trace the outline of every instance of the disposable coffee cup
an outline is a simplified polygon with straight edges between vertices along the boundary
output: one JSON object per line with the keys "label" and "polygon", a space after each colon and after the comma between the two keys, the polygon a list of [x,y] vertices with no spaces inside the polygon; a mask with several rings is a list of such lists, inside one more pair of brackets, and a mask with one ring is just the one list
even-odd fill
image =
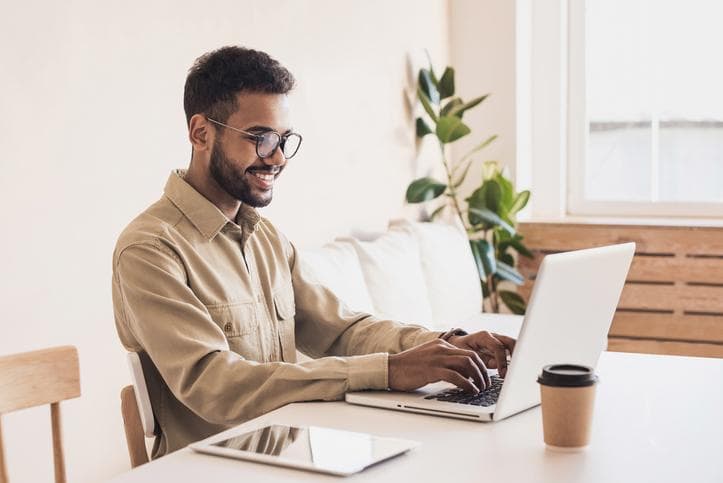
{"label": "disposable coffee cup", "polygon": [[597,378],[592,368],[586,366],[567,364],[546,365],[537,380],[540,385],[543,423],[544,441],[549,448],[554,449],[572,450],[584,448],[589,444]]}

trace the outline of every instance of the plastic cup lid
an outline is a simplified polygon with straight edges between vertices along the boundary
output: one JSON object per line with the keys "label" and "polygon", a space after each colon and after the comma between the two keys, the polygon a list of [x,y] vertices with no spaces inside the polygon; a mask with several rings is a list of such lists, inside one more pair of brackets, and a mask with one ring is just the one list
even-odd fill
{"label": "plastic cup lid", "polygon": [[591,367],[571,364],[554,364],[545,366],[537,380],[538,383],[548,386],[565,387],[578,387],[591,386],[597,382],[598,378]]}

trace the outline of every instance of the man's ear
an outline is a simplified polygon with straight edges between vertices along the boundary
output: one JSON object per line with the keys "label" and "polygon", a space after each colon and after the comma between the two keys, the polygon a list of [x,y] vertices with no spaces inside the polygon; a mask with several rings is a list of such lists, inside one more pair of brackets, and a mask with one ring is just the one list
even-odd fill
{"label": "man's ear", "polygon": [[200,152],[210,150],[213,145],[215,130],[206,117],[201,114],[196,114],[191,117],[189,124],[189,140],[193,147],[194,152]]}

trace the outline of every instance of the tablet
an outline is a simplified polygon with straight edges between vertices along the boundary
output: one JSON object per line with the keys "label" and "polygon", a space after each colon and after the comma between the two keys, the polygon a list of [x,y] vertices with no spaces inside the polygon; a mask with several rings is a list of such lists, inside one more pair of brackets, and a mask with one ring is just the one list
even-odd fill
{"label": "tablet", "polygon": [[356,473],[370,466],[408,451],[419,446],[418,442],[400,439],[376,436],[368,434],[314,426],[302,427],[274,424],[226,439],[210,438],[190,445],[190,449],[203,453],[281,466],[344,476]]}

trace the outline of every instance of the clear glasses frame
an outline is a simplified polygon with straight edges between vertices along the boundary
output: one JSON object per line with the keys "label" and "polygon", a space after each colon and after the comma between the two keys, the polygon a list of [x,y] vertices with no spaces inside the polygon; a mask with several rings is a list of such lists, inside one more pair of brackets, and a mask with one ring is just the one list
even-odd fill
{"label": "clear glasses frame", "polygon": [[[256,144],[256,153],[259,158],[263,159],[272,156],[280,146],[285,159],[291,159],[298,151],[303,138],[300,134],[292,132],[282,135],[275,131],[268,131],[258,134],[253,133],[240,129],[234,127],[208,117],[205,118],[213,123],[243,134],[247,140],[254,140]],[[293,151],[287,152],[286,147],[293,148]],[[289,144],[289,139],[294,139],[297,141]]]}

